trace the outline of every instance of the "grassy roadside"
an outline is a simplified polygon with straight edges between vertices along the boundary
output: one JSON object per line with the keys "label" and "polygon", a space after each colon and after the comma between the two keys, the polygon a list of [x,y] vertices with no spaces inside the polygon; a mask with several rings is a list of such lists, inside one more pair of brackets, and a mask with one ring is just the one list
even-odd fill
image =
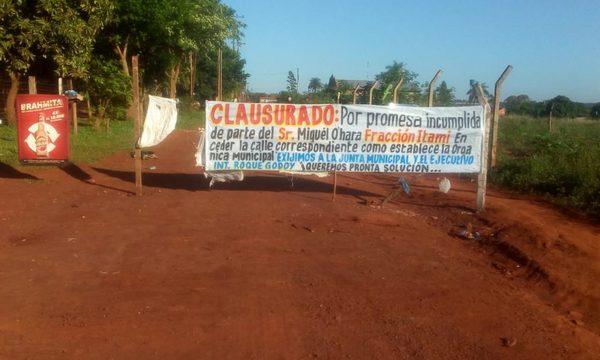
{"label": "grassy roadside", "polygon": [[[70,148],[71,161],[75,163],[92,163],[112,153],[120,151],[132,149],[134,145],[134,134],[133,123],[129,121],[112,121],[108,131],[103,128],[99,129],[95,129],[86,119],[80,119],[78,129],[78,135],[75,137],[71,131],[70,137],[71,149]],[[21,166],[18,160],[17,139],[16,141],[17,133],[15,126],[10,126],[2,125],[0,128],[0,162],[13,167],[17,167]],[[185,107],[179,110],[177,125],[177,129],[196,129],[204,125],[204,112],[189,107]]]}
{"label": "grassy roadside", "polygon": [[491,174],[491,181],[504,187],[517,191],[542,195],[561,205],[582,210],[593,215],[600,215],[600,140],[600,121],[582,121],[566,119],[554,120],[552,133],[548,131],[547,120],[525,117],[505,117],[499,123],[497,168]]}

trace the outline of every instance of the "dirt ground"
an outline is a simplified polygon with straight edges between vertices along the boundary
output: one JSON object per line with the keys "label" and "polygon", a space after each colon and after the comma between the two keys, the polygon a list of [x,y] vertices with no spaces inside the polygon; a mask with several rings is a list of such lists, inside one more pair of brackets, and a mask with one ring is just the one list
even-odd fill
{"label": "dirt ground", "polygon": [[[194,162],[196,132],[179,130],[154,150],[158,158],[144,161],[144,196],[133,196],[133,161],[128,153],[115,154],[93,165],[78,164],[63,168],[13,168],[0,164],[0,359],[599,359],[600,353],[600,226],[592,221],[567,215],[542,202],[489,189],[486,213],[475,214],[475,183],[466,177],[451,177],[452,189],[447,195],[437,191],[438,176],[405,176],[412,187],[410,195],[402,194],[383,206],[379,205],[398,179],[393,174],[338,174],[337,196],[332,203],[332,178],[294,177],[294,187],[287,176],[270,173],[247,173],[244,183],[216,184],[212,191]],[[455,235],[473,233],[473,240]]]}

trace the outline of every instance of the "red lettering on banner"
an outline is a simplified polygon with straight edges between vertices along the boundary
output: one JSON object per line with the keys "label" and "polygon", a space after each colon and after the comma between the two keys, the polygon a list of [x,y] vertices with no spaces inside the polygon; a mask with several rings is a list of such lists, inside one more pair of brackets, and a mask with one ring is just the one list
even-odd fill
{"label": "red lettering on banner", "polygon": [[238,125],[243,122],[245,126],[246,124],[247,126],[248,122],[245,105],[243,104],[239,104],[237,110],[236,114],[236,118],[235,122],[237,126]]}
{"label": "red lettering on banner", "polygon": [[211,110],[210,117],[212,123],[216,125],[220,124],[220,122],[222,121],[223,115],[219,116],[215,113],[219,112],[223,112],[223,105],[221,104],[214,104]]}
{"label": "red lettering on banner", "polygon": [[298,120],[298,125],[302,125],[304,124],[306,125],[310,125],[310,119],[309,119],[307,110],[306,106],[302,105],[299,109]]}
{"label": "red lettering on banner", "polygon": [[334,105],[326,105],[324,110],[323,119],[325,125],[330,126],[332,125],[335,119],[335,110],[333,106]]}
{"label": "red lettering on banner", "polygon": [[275,105],[274,109],[275,117],[275,124],[278,125],[283,125],[285,118],[285,105]]}
{"label": "red lettering on banner", "polygon": [[271,124],[273,120],[272,111],[272,106],[270,105],[264,105],[262,109],[262,113],[261,120],[264,125],[269,125]]}
{"label": "red lettering on banner", "polygon": [[261,105],[259,104],[251,104],[250,107],[250,123],[253,125],[257,125],[260,123],[261,115]]}
{"label": "red lettering on banner", "polygon": [[[332,126],[336,121],[334,105],[313,106],[309,105],[278,104],[274,105],[269,104],[229,103],[215,103],[210,107],[209,121],[215,125],[226,126],[230,125],[235,126],[246,126],[250,125],[259,126],[273,125],[282,126]],[[230,106],[236,106],[235,114],[230,114],[231,111]]]}
{"label": "red lettering on banner", "polygon": [[320,106],[313,106],[312,109],[312,125],[317,125],[321,123],[322,122],[322,118],[323,110]]}
{"label": "red lettering on banner", "polygon": [[286,125],[295,125],[296,123],[295,115],[294,114],[295,110],[295,106],[293,105],[287,105],[285,110],[286,118],[285,116],[285,121]]}

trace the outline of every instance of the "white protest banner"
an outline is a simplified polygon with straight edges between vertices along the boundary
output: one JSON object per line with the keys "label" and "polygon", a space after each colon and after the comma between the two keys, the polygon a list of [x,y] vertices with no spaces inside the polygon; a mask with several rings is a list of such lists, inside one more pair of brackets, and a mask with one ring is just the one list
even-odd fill
{"label": "white protest banner", "polygon": [[207,102],[206,121],[206,170],[278,170],[316,172],[321,171],[375,172],[450,173],[474,173],[479,171],[481,166],[481,150],[485,118],[482,106],[431,108],[403,106],[260,104],[216,102]]}

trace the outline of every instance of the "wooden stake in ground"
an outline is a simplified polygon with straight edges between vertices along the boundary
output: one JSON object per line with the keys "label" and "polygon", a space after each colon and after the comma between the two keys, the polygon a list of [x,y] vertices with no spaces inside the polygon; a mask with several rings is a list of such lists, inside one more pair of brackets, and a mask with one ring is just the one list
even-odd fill
{"label": "wooden stake in ground", "polygon": [[[76,99],[74,100],[69,102],[70,107],[71,111],[71,116],[73,124],[73,129],[74,135],[78,135],[78,128],[77,107],[77,101]],[[74,90],[73,81],[72,79],[68,79],[67,82],[67,86],[69,90]]]}
{"label": "wooden stake in ground", "polygon": [[489,104],[481,86],[478,82],[474,87],[473,91],[475,91],[480,105],[484,107],[484,112],[485,124],[484,135],[482,140],[481,159],[481,169],[478,176],[477,199],[477,211],[483,211],[485,207],[485,202],[487,182],[487,165],[489,145],[489,138],[491,126],[490,116],[491,110]]}
{"label": "wooden stake in ground", "polygon": [[332,202],[336,201],[335,200],[337,189],[337,171],[334,171],[334,176],[333,189],[332,198]]}
{"label": "wooden stake in ground", "polygon": [[139,84],[139,76],[138,57],[133,55],[132,59],[133,101],[135,112],[134,130],[135,142],[134,160],[135,164],[135,178],[136,194],[140,197],[142,194],[142,158],[141,149],[138,144],[141,134],[141,127],[142,117]]}
{"label": "wooden stake in ground", "polygon": [[29,76],[28,79],[28,86],[29,94],[37,94],[37,91],[36,80],[35,76]]}

